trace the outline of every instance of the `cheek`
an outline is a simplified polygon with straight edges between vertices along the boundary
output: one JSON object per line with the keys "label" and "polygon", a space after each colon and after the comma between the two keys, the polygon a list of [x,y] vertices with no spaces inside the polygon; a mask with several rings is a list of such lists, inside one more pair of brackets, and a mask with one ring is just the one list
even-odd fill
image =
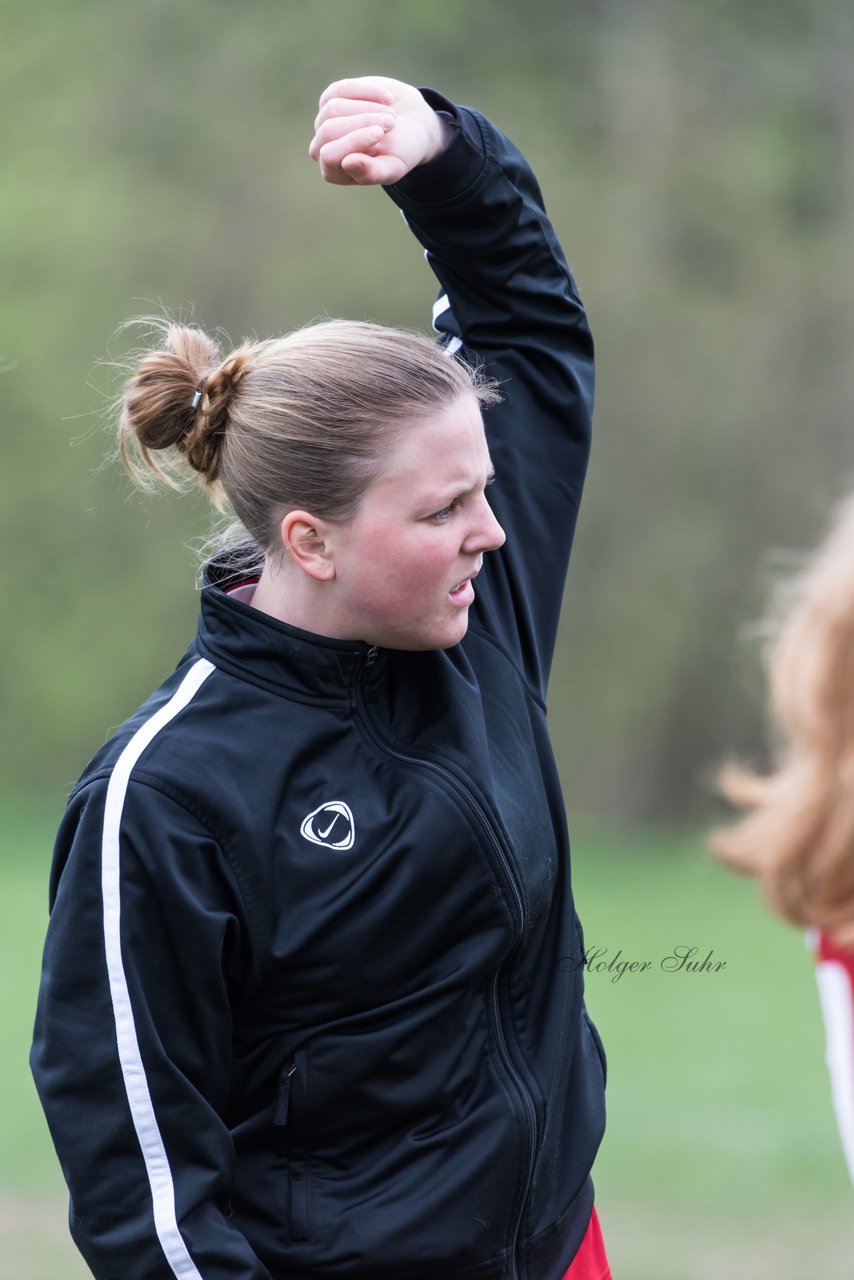
{"label": "cheek", "polygon": [[435,605],[437,596],[446,588],[456,555],[442,542],[422,538],[402,539],[396,535],[382,540],[381,546],[375,543],[373,561],[366,575],[368,590],[375,600],[384,600],[389,607],[402,613],[411,612],[419,607]]}

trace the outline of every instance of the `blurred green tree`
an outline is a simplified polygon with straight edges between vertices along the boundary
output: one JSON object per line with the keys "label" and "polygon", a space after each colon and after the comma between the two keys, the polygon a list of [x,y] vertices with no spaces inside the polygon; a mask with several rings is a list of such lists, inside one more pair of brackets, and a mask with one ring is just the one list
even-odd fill
{"label": "blurred green tree", "polygon": [[172,496],[133,501],[119,472],[101,465],[110,438],[101,431],[111,384],[97,362],[123,345],[110,336],[127,316],[164,307],[240,336],[278,332],[326,313],[425,325],[434,284],[382,195],[325,190],[306,154],[318,92],[333,77],[375,69],[437,87],[492,114],[531,156],[590,311],[601,357],[596,444],[576,549],[552,700],[552,726],[575,810],[598,820],[694,818],[710,805],[707,776],[725,750],[762,751],[755,645],[738,638],[763,608],[767,546],[806,546],[849,481],[854,393],[854,295],[846,269],[852,237],[854,174],[854,9],[829,0],[684,5],[672,0],[545,0],[521,6],[513,0],[313,0],[201,0],[29,5],[7,0],[0,60],[0,104],[7,127],[1,162],[0,259],[6,301],[0,321],[4,454],[0,485],[3,528],[4,780],[7,790],[60,800],[87,756],[179,656],[194,627],[194,555],[180,550],[208,527],[204,503]]}

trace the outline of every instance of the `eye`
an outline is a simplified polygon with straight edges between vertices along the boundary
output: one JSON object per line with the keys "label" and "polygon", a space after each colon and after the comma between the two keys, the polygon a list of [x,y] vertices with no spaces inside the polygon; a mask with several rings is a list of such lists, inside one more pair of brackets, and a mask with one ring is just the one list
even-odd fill
{"label": "eye", "polygon": [[447,521],[452,515],[457,508],[456,500],[448,506],[437,512],[432,514],[429,518],[434,521],[440,523]]}

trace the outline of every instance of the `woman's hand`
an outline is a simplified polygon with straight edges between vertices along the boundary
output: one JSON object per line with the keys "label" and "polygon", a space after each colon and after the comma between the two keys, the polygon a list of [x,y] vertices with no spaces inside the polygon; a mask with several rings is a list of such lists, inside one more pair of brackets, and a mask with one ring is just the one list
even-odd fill
{"label": "woman's hand", "polygon": [[389,185],[400,180],[415,167],[427,163],[445,149],[453,135],[453,128],[432,110],[418,90],[412,86],[386,77],[362,77],[334,82],[322,94],[309,155],[319,163],[324,180],[335,185]]}

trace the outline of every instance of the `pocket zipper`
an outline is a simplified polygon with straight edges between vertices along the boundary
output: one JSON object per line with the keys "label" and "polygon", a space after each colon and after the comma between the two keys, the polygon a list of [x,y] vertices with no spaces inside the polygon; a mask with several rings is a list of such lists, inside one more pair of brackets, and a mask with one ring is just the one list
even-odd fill
{"label": "pocket zipper", "polygon": [[280,1074],[278,1083],[277,1096],[273,1120],[274,1127],[285,1127],[287,1123],[290,1098],[291,1082],[296,1070],[296,1064],[291,1062]]}

